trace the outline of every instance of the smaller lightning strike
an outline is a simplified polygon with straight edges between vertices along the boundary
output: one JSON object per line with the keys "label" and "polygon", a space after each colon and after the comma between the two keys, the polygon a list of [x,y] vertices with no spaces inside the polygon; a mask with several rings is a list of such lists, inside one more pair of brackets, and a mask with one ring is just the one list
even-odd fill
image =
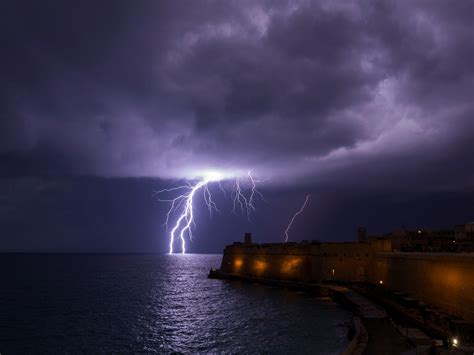
{"label": "smaller lightning strike", "polygon": [[289,237],[288,233],[296,217],[297,216],[302,213],[305,208],[308,201],[311,195],[309,193],[306,197],[304,202],[300,209],[294,214],[289,223],[285,231],[286,239],[285,237],[285,242],[287,242]]}

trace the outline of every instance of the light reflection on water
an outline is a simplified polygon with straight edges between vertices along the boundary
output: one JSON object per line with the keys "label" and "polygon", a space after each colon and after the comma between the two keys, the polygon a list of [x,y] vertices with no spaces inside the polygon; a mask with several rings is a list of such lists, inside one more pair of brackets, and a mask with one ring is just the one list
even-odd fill
{"label": "light reflection on water", "polygon": [[100,351],[191,352],[258,352],[285,353],[289,352],[338,353],[347,343],[347,328],[340,325],[350,318],[350,314],[333,303],[304,294],[256,284],[206,279],[209,269],[220,265],[221,255],[2,255],[0,273],[3,289],[0,295],[0,352],[96,352]]}

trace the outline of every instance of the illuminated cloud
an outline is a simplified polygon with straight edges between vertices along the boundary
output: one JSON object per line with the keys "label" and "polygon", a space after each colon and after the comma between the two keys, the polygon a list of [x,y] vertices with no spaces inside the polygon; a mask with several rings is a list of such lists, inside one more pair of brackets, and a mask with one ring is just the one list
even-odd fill
{"label": "illuminated cloud", "polygon": [[[405,164],[422,165],[435,173],[445,164],[468,159],[472,153],[468,143],[472,133],[474,77],[472,1],[458,1],[454,4],[440,1],[394,2],[362,1],[356,4],[340,4],[326,1],[316,2],[150,2],[135,4],[125,1],[102,2],[84,1],[73,6],[49,1],[32,4],[13,1],[4,4],[3,30],[0,36],[4,49],[1,68],[0,153],[6,175],[57,174],[87,174],[103,176],[147,176],[176,179],[194,177],[206,171],[217,170],[229,175],[250,170],[274,183],[289,181],[315,181],[339,172],[358,175],[388,166],[395,171]],[[442,179],[442,184],[458,183],[455,177]]]}

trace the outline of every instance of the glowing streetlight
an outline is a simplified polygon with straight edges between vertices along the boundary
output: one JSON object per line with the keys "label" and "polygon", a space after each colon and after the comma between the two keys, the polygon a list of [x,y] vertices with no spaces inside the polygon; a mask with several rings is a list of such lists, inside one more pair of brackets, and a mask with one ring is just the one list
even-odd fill
{"label": "glowing streetlight", "polygon": [[453,338],[452,341],[453,348],[454,347],[458,347],[458,339],[457,338]]}

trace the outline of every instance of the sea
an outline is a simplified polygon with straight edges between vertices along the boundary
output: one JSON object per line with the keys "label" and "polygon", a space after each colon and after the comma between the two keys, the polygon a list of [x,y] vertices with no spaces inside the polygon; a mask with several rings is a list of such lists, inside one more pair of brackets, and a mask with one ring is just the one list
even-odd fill
{"label": "sea", "polygon": [[209,269],[220,265],[221,255],[188,254],[184,255],[128,254],[0,254],[0,351],[2,355],[24,353],[265,353],[287,353],[338,354],[348,344],[347,333],[351,314],[330,300],[291,290],[238,281],[207,279]]}

